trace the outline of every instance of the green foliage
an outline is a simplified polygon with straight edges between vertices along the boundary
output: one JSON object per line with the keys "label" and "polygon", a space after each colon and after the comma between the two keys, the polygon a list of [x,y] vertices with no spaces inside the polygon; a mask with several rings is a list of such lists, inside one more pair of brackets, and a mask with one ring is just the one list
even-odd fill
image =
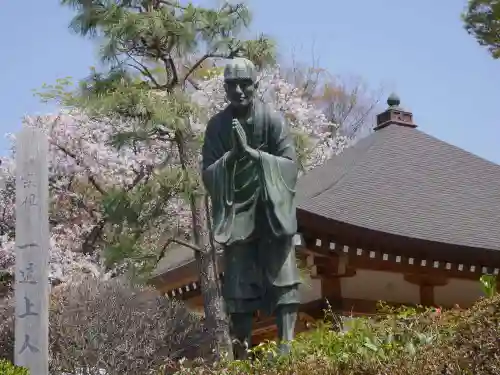
{"label": "green foliage", "polygon": [[250,10],[243,4],[225,2],[217,8],[203,7],[190,2],[145,0],[61,0],[60,3],[73,9],[75,13],[69,29],[82,36],[91,38],[100,44],[100,58],[104,64],[104,69],[91,68],[88,77],[74,85],[69,78],[59,80],[53,85],[44,85],[37,94],[43,101],[56,100],[64,106],[78,109],[95,118],[118,123],[127,123],[126,127],[116,126],[110,142],[118,150],[124,147],[137,147],[148,148],[152,142],[165,142],[165,161],[140,173],[132,186],[114,187],[105,193],[102,199],[102,214],[106,229],[105,238],[108,245],[104,253],[107,267],[126,264],[133,273],[151,270],[164,251],[163,246],[166,239],[175,235],[189,237],[189,233],[179,233],[179,227],[173,227],[168,208],[174,199],[187,207],[194,197],[202,193],[197,164],[192,160],[201,144],[201,138],[191,131],[188,118],[200,115],[200,109],[193,105],[189,97],[191,91],[196,89],[196,79],[203,79],[217,69],[216,59],[230,57],[237,50],[241,50],[260,67],[275,63],[275,43],[263,34],[252,40],[240,40],[239,36],[251,21]]}
{"label": "green foliage", "polygon": [[[422,308],[418,310],[410,307],[392,308],[386,305],[381,305],[381,311],[384,311],[384,315],[374,318],[358,318],[342,321],[331,311],[327,311],[325,322],[320,323],[316,330],[311,333],[301,335],[294,344],[294,355],[298,357],[311,354],[311,350],[314,350],[314,355],[320,357],[326,357],[337,363],[349,363],[355,360],[386,360],[397,355],[413,355],[419,347],[433,343],[445,333],[437,329],[431,324],[435,317],[433,310]],[[337,327],[343,329],[342,333],[330,328]]]}
{"label": "green foliage", "polygon": [[381,302],[377,316],[353,318],[347,321],[342,319],[331,311],[327,311],[325,320],[319,323],[315,329],[299,335],[292,344],[292,355],[285,357],[276,357],[277,349],[277,342],[265,342],[251,349],[252,361],[223,361],[215,365],[207,365],[201,361],[188,365],[182,365],[176,374],[183,375],[196,374],[200,375],[219,374],[234,375],[238,374],[303,375],[313,373],[318,375],[386,375],[445,374],[449,375],[470,374],[488,374],[499,373],[500,344],[497,337],[500,332],[500,295],[496,294],[492,297],[480,300],[469,310],[454,309],[445,311],[440,309],[417,307],[406,307],[394,308]]}
{"label": "green foliage", "polygon": [[100,116],[112,118],[117,116],[127,121],[133,121],[136,125],[133,131],[125,133],[116,132],[115,137],[118,141],[118,147],[126,143],[127,138],[130,141],[146,141],[164,133],[166,128],[172,132],[183,130],[186,125],[186,118],[196,114],[198,110],[184,93],[180,91],[173,91],[169,93],[151,89],[145,82],[133,77],[129,72],[120,68],[113,68],[106,74],[94,72],[85,80],[81,82],[78,95],[80,105],[95,116]]}
{"label": "green foliage", "polygon": [[482,275],[480,279],[481,284],[483,292],[484,292],[485,296],[492,298],[497,292],[497,280],[496,276],[492,275]]}
{"label": "green foliage", "polygon": [[29,375],[29,370],[23,367],[13,365],[13,364],[6,360],[0,359],[0,374],[3,375]]}
{"label": "green foliage", "polygon": [[[192,186],[196,183],[193,178],[180,168],[175,166],[169,166],[161,170],[157,170],[155,174],[150,177],[148,181],[137,185],[130,190],[116,189],[109,190],[103,200],[103,211],[107,221],[111,228],[108,234],[108,241],[109,245],[104,254],[107,267],[112,267],[126,261],[130,270],[136,273],[138,277],[151,271],[158,260],[158,249],[152,244],[143,242],[145,235],[151,232],[161,230],[162,225],[169,226],[169,221],[165,219],[165,213],[170,200],[175,196],[182,196],[184,192],[196,189]],[[167,227],[166,232],[172,229]]]}
{"label": "green foliage", "polygon": [[[148,0],[144,1],[123,0],[119,1],[77,0],[62,0],[61,4],[74,8],[77,13],[70,25],[71,29],[78,34],[91,37],[104,36],[105,40],[101,49],[101,56],[104,61],[114,62],[117,57],[124,55],[161,61],[166,64],[167,71],[173,68],[171,59],[199,53],[202,49],[209,55],[229,54],[235,46],[246,48],[251,56],[256,58],[258,65],[274,62],[274,43],[262,35],[254,42],[240,42],[237,38],[238,34],[249,25],[251,18],[250,10],[243,4],[235,4],[225,3],[217,9],[206,8],[189,3],[185,5],[175,0],[171,1]],[[172,70],[170,76],[175,82],[180,77],[174,78]]]}
{"label": "green foliage", "polygon": [[500,0],[469,0],[466,11],[462,14],[462,18],[465,24],[465,28],[469,34],[475,37],[480,45],[487,47],[492,56],[496,59],[500,58]]}
{"label": "green foliage", "polygon": [[276,45],[274,41],[269,37],[263,34],[261,34],[256,40],[252,40],[246,41],[242,43],[241,48],[245,56],[249,59],[253,61],[258,69],[261,69],[268,65],[274,65],[276,62]]}
{"label": "green foliage", "polygon": [[72,91],[73,81],[71,77],[66,77],[57,79],[55,84],[43,84],[40,90],[35,89],[33,92],[35,96],[38,96],[43,103],[47,103],[53,101],[55,101],[66,106],[73,104],[73,96]]}

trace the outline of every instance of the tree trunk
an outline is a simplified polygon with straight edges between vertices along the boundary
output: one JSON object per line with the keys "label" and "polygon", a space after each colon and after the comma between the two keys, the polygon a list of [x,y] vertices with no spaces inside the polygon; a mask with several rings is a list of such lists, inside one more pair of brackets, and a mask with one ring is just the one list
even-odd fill
{"label": "tree trunk", "polygon": [[[196,259],[198,266],[201,288],[203,299],[206,325],[212,338],[214,348],[217,357],[226,356],[226,358],[233,359],[232,345],[229,333],[229,326],[218,281],[215,246],[211,245],[209,239],[209,234],[205,219],[209,213],[204,214],[203,195],[200,193],[201,187],[199,183],[191,194],[189,201],[191,213],[193,241],[196,246],[201,250],[196,252]],[[197,159],[192,147],[189,147],[191,134],[183,134],[178,130],[176,137],[180,160],[182,168],[186,173],[189,170],[199,172]]]}

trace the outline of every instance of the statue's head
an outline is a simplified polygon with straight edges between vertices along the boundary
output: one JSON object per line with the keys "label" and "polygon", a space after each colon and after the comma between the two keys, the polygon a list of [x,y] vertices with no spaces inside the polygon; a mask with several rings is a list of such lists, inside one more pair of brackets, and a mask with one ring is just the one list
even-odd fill
{"label": "statue's head", "polygon": [[255,65],[248,59],[241,57],[235,57],[225,66],[224,73],[224,87],[229,101],[232,106],[239,108],[243,108],[247,107],[252,103],[257,86],[257,71]]}

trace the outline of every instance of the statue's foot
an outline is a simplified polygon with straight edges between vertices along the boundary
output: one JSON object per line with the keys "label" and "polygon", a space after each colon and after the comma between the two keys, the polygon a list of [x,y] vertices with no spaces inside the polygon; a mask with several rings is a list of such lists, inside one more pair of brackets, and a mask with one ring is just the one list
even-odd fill
{"label": "statue's foot", "polygon": [[267,360],[271,362],[276,360],[280,357],[287,356],[291,353],[291,345],[287,343],[282,343],[278,345],[277,352],[273,353],[274,352],[269,352],[267,356]]}
{"label": "statue's foot", "polygon": [[281,356],[285,356],[290,354],[291,350],[291,345],[288,343],[280,343],[278,349],[278,354]]}
{"label": "statue's foot", "polygon": [[237,360],[244,360],[248,359],[249,355],[249,346],[247,341],[246,340],[242,342],[238,339],[234,339],[233,342],[233,349],[234,359]]}

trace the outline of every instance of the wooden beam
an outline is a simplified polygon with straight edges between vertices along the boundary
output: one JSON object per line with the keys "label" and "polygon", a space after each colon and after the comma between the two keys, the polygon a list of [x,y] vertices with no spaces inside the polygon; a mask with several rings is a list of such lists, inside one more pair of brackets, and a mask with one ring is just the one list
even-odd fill
{"label": "wooden beam", "polygon": [[427,284],[423,284],[419,286],[420,288],[419,293],[420,291],[420,303],[424,306],[433,306],[435,305],[434,292],[434,286],[432,285]]}
{"label": "wooden beam", "polygon": [[[348,253],[329,250],[331,256],[327,257],[315,257],[315,263],[318,267],[318,273],[325,272],[334,273],[343,270],[336,265],[336,257],[343,257],[347,258],[346,265],[356,269],[364,269],[378,271],[385,271],[406,274],[423,274],[435,276],[473,280],[479,280],[482,274],[482,268],[478,266],[463,265],[446,263],[423,259],[409,258],[397,255],[382,252],[368,251],[360,249],[349,249]],[[334,270],[337,266],[337,271]]]}
{"label": "wooden beam", "polygon": [[[401,274],[428,275],[425,277],[442,278],[453,278],[478,281],[483,273],[488,272],[498,274],[500,270],[495,268],[435,261],[426,259],[413,258],[381,251],[372,251],[330,242],[328,237],[318,238],[314,241],[305,234],[306,246],[298,248],[297,256],[311,271],[311,277],[324,279],[339,276],[349,277],[354,275],[356,269],[392,272]],[[183,283],[190,282],[197,279],[195,274],[187,275],[185,269],[176,271],[178,277],[182,276],[179,272],[183,273],[185,278],[177,279],[173,278],[174,274],[168,274],[161,278],[156,279],[155,285],[164,292],[182,286]],[[322,284],[324,289],[336,289],[333,284],[341,282],[333,279]],[[184,292],[180,299],[191,299]],[[197,296],[200,290],[188,292]],[[423,291],[423,295],[429,295],[430,291]],[[167,276],[170,281],[164,285]],[[429,296],[424,298],[429,301]]]}
{"label": "wooden beam", "polygon": [[299,208],[297,209],[297,216],[299,229],[309,249],[311,244],[310,237],[328,236],[331,240],[357,248],[368,249],[376,251],[382,249],[388,253],[418,258],[428,258],[443,262],[470,264],[474,263],[479,266],[500,267],[500,252],[492,249],[469,247],[424,240],[381,232],[362,227],[358,227],[347,223],[323,217]]}
{"label": "wooden beam", "polygon": [[405,281],[419,286],[420,298],[420,303],[424,306],[435,306],[434,291],[435,286],[443,286],[447,284],[449,280],[445,275],[429,274],[421,273],[423,274],[408,274],[404,276]]}

